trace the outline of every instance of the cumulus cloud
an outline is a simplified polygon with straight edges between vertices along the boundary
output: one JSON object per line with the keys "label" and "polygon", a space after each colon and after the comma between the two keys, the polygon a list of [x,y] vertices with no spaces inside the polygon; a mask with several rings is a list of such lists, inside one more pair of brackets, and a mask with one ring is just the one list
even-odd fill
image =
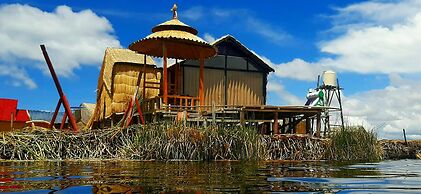
{"label": "cumulus cloud", "polygon": [[14,66],[0,65],[0,76],[7,76],[13,79],[7,83],[13,86],[21,86],[22,84],[27,86],[28,88],[33,89],[37,88],[37,86],[35,82],[28,76],[26,71],[23,69],[19,69],[18,67]]}
{"label": "cumulus cloud", "polygon": [[322,72],[328,70],[333,68],[320,63],[310,63],[298,58],[295,59],[289,62],[277,64],[273,63],[269,58],[262,56],[260,57],[275,70],[274,75],[281,78],[289,78],[302,81],[313,81],[317,80],[317,76],[321,74]]}
{"label": "cumulus cloud", "polygon": [[287,91],[283,85],[274,79],[269,79],[269,81],[267,85],[267,91],[272,93],[276,94],[276,96],[280,98],[279,101],[280,103],[281,101],[283,105],[292,105],[303,104],[303,100],[300,99],[296,96]]}
{"label": "cumulus cloud", "polygon": [[[114,32],[111,24],[106,18],[98,16],[90,10],[85,10],[78,12],[74,12],[70,7],[64,6],[59,6],[52,12],[47,12],[28,5],[14,4],[5,4],[0,6],[0,44],[5,46],[0,47],[0,62],[5,65],[12,68],[15,73],[7,75],[30,88],[34,88],[36,85],[26,71],[34,67],[46,71],[46,66],[39,45],[45,44],[52,60],[56,71],[60,75],[68,77],[72,75],[74,70],[79,68],[83,65],[100,65],[104,51],[106,47],[120,47],[120,43],[113,34]],[[3,68],[2,72],[6,72]],[[5,73],[1,73],[4,77]]]}
{"label": "cumulus cloud", "polygon": [[345,117],[349,119],[348,123],[355,124],[362,124],[369,128],[375,128],[382,138],[402,138],[402,129],[406,129],[409,138],[420,136],[421,132],[419,122],[421,119],[421,106],[419,103],[421,100],[421,81],[402,78],[401,76],[394,74],[389,77],[391,83],[386,88],[362,92],[344,98],[344,103],[345,107],[344,112]]}
{"label": "cumulus cloud", "polygon": [[404,0],[402,1],[374,1],[352,4],[346,7],[340,8],[336,8],[338,14],[331,16],[334,25],[332,29],[341,29],[340,33],[332,39],[324,40],[318,44],[321,53],[326,53],[330,57],[323,57],[317,61],[311,62],[300,59],[295,59],[289,62],[276,64],[271,63],[274,68],[280,70],[275,74],[280,77],[287,77],[299,80],[311,80],[312,77],[325,70],[330,69],[340,72],[353,72],[363,74],[367,74],[380,73],[384,74],[397,73],[421,73],[421,70],[419,50],[421,50],[421,2],[417,0]]}
{"label": "cumulus cloud", "polygon": [[[372,1],[353,4],[342,8],[335,8],[337,14],[330,17],[334,26],[327,32],[333,32],[333,38],[321,41],[318,45],[321,53],[328,54],[319,60],[311,62],[300,59],[295,59],[289,62],[276,64],[267,59],[266,60],[277,72],[273,75],[279,78],[289,78],[297,80],[310,81],[315,79],[316,75],[325,70],[331,69],[338,72],[365,74],[369,76],[373,74],[389,75],[389,85],[384,88],[360,92],[352,95],[343,97],[344,113],[346,123],[353,125],[362,125],[368,128],[376,130],[381,138],[402,138],[402,128],[407,130],[408,138],[416,138],[421,136],[421,131],[419,125],[421,118],[421,92],[421,83],[419,79],[421,75],[421,56],[419,52],[421,48],[421,2],[417,0],[409,0],[395,1]],[[277,89],[272,85],[272,91],[283,91],[284,88]]]}

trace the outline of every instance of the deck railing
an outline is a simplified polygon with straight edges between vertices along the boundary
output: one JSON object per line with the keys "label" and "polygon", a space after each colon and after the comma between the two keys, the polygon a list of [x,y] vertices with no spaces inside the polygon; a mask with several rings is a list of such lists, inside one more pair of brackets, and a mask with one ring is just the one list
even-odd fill
{"label": "deck railing", "polygon": [[146,99],[144,100],[143,105],[143,111],[146,112],[150,112],[155,110],[170,109],[174,109],[174,108],[178,109],[195,110],[199,104],[199,98],[197,97],[188,96],[172,95],[168,95],[168,103],[167,105],[163,104],[162,96],[158,96],[154,98]]}

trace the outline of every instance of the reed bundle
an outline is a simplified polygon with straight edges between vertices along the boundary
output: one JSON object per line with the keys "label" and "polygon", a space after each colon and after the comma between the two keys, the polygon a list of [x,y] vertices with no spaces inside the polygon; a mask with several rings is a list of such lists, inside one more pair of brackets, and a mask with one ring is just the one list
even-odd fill
{"label": "reed bundle", "polygon": [[186,127],[169,123],[144,125],[136,125],[125,128],[119,128],[83,131],[76,133],[61,131],[40,129],[5,132],[0,135],[0,155],[2,159],[23,160],[51,160],[74,159],[124,159],[147,160],[198,160],[202,161],[215,160],[318,160],[323,159],[326,141],[317,138],[294,136],[268,136],[258,134],[256,128],[240,127],[213,126],[204,128]]}

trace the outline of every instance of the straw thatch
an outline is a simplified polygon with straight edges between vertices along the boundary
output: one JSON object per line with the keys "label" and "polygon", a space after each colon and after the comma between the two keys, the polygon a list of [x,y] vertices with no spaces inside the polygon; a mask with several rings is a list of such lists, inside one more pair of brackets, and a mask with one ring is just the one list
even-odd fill
{"label": "straw thatch", "polygon": [[129,45],[129,49],[134,50],[140,53],[144,53],[150,55],[158,57],[163,57],[163,47],[165,47],[167,55],[166,57],[172,58],[183,59],[190,59],[209,58],[215,56],[217,52],[215,47],[211,45],[205,41],[201,38],[197,36],[198,32],[197,30],[185,24],[178,19],[177,12],[177,7],[175,4],[173,8],[173,18],[170,20],[155,26],[152,30],[153,33],[144,38],[133,43]]}
{"label": "straw thatch", "polygon": [[[126,49],[107,48],[105,52],[103,63],[98,80],[97,95],[97,102],[92,116],[87,125],[88,128],[91,127],[94,121],[98,121],[109,117],[113,114],[123,112],[127,109],[127,105],[135,92],[136,88],[136,84],[140,73],[145,72],[147,82],[153,82],[159,85],[161,77],[161,73],[156,67],[152,58],[148,56],[146,58],[146,63],[145,63],[143,54],[139,54],[130,50]],[[153,88],[146,88],[144,98],[151,98],[156,97],[159,93],[159,89]],[[144,79],[142,75],[139,90],[139,94],[142,95]]]}

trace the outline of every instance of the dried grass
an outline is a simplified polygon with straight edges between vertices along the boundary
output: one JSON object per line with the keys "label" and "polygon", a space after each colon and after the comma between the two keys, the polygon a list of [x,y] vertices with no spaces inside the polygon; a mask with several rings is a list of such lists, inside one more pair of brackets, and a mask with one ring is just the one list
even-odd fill
{"label": "dried grass", "polygon": [[74,159],[125,159],[148,160],[197,160],[201,161],[216,160],[318,160],[323,159],[326,141],[314,138],[297,136],[267,136],[258,134],[255,128],[213,126],[205,128],[184,127],[170,123],[162,123],[143,126],[137,125],[123,129],[119,128],[84,131],[75,134],[70,132],[38,129],[8,132],[0,134],[0,152],[2,159],[23,160],[51,160]]}

